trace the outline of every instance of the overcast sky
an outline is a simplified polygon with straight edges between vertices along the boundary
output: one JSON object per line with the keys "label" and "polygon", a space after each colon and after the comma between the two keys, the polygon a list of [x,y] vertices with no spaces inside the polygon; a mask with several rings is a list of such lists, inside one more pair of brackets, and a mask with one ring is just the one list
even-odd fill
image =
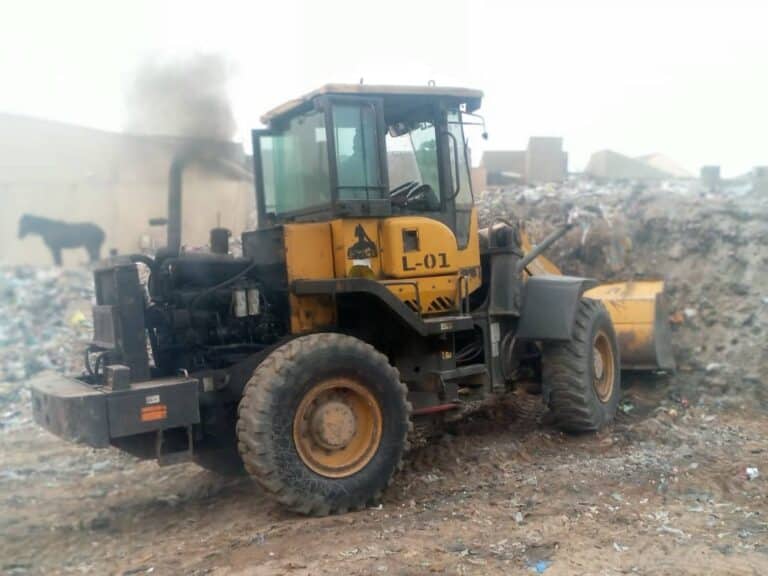
{"label": "overcast sky", "polygon": [[453,0],[311,1],[282,0],[255,2],[130,1],[116,2],[0,0],[0,111],[28,114],[106,129],[121,130],[125,120],[125,98],[137,69],[150,58],[175,58],[199,52],[221,53],[230,61],[233,73],[229,87],[240,139],[247,141],[249,128],[259,126],[258,116],[270,107],[327,82],[426,84],[459,85],[483,89],[486,96],[483,107],[490,134],[488,149],[523,148],[530,135],[561,135],[571,156],[571,169],[582,169],[592,152],[607,147],[630,155],[663,152],[694,172],[705,163],[721,164],[726,174],[736,174],[768,161],[768,10],[766,2],[654,0],[632,1],[463,1]]}

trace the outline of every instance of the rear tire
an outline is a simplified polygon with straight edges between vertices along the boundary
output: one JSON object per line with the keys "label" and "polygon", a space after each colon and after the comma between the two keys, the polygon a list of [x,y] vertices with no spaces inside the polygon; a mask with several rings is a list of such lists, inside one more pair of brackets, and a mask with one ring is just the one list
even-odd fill
{"label": "rear tire", "polygon": [[569,342],[545,343],[542,361],[542,378],[544,391],[548,396],[548,403],[556,425],[566,432],[586,432],[597,431],[614,419],[621,394],[619,349],[609,314],[601,302],[585,298],[581,300],[577,313],[572,338]]}
{"label": "rear tire", "polygon": [[239,407],[237,429],[239,451],[247,471],[273,498],[291,510],[310,515],[323,515],[359,509],[378,500],[402,462],[407,445],[410,411],[405,384],[400,383],[398,371],[390,365],[386,357],[364,342],[350,336],[326,333],[299,337],[276,349],[257,367],[247,385]]}

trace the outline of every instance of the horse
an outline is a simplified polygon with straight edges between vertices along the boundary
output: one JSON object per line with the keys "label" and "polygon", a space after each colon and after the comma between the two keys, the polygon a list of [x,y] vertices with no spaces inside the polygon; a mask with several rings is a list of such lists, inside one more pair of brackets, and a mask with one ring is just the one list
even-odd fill
{"label": "horse", "polygon": [[88,253],[91,262],[97,262],[100,258],[101,247],[105,238],[104,231],[98,226],[90,222],[76,223],[70,223],[27,214],[23,214],[19,221],[18,237],[22,239],[31,234],[40,236],[50,251],[56,266],[62,266],[62,249],[84,247]]}

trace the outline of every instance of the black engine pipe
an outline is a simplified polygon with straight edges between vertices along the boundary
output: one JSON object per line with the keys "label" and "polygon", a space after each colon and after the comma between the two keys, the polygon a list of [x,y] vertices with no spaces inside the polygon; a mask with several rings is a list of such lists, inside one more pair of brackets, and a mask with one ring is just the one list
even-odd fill
{"label": "black engine pipe", "polygon": [[190,150],[182,151],[174,156],[169,171],[169,180],[167,222],[167,239],[166,256],[179,256],[181,249],[182,215],[182,195],[183,173],[187,165],[192,161],[201,161],[214,166],[222,173],[231,179],[250,180],[254,176],[247,168],[225,157],[223,143],[200,142]]}
{"label": "black engine pipe", "polygon": [[179,256],[181,248],[182,186],[183,172],[189,158],[187,155],[181,154],[175,156],[172,161],[169,172],[169,181],[167,217],[167,254],[170,256]]}

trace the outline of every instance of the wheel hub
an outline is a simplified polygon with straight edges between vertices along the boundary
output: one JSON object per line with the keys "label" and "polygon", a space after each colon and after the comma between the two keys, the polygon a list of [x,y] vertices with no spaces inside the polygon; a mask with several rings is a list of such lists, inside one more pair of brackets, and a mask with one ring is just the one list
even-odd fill
{"label": "wheel hub", "polygon": [[609,401],[613,393],[614,388],[615,362],[613,350],[609,338],[603,331],[597,333],[593,342],[592,358],[593,368],[593,387],[599,400],[604,404]]}
{"label": "wheel hub", "polygon": [[351,475],[365,467],[378,450],[382,438],[383,420],[380,406],[373,393],[366,387],[355,379],[340,377],[328,379],[316,384],[305,393],[294,415],[293,428],[294,444],[299,456],[306,466],[318,474],[332,478],[341,478]]}
{"label": "wheel hub", "polygon": [[595,378],[600,379],[603,377],[604,367],[602,356],[599,349],[595,346],[593,349],[593,358],[594,372]]}
{"label": "wheel hub", "polygon": [[335,400],[330,400],[317,407],[311,417],[311,431],[318,444],[329,450],[340,449],[347,446],[356,433],[356,419],[351,407],[343,401]]}

